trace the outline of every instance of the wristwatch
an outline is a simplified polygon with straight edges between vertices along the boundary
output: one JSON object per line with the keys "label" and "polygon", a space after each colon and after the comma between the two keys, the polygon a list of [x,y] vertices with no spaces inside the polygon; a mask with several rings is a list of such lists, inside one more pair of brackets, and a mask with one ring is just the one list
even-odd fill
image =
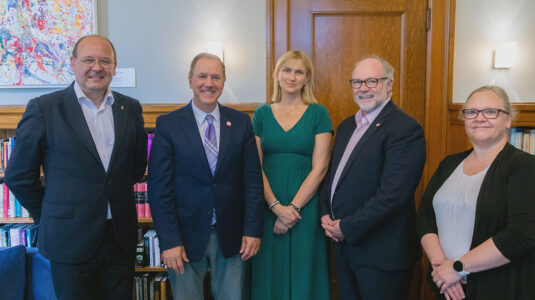
{"label": "wristwatch", "polygon": [[453,268],[461,277],[465,277],[470,274],[470,273],[464,270],[464,265],[461,260],[458,259],[453,262]]}

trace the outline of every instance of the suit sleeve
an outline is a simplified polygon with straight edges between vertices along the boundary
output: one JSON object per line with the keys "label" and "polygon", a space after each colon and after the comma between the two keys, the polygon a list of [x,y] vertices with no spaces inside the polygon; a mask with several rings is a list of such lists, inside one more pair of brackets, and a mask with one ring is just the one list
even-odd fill
{"label": "suit sleeve", "polygon": [[34,219],[35,223],[39,223],[40,219],[44,189],[40,182],[40,167],[43,161],[44,156],[46,139],[45,127],[45,121],[38,101],[35,99],[29,102],[21,120],[17,127],[15,145],[6,169],[5,176],[5,183],[24,207],[28,210]]}
{"label": "suit sleeve", "polygon": [[244,225],[244,236],[260,238],[262,237],[263,227],[263,218],[264,214],[263,210],[264,206],[262,173],[258,153],[251,123],[248,117],[246,121],[247,126],[243,151],[243,180],[245,216]]}
{"label": "suit sleeve", "polygon": [[135,151],[135,156],[133,178],[133,185],[137,182],[144,176],[147,165],[147,134],[144,127],[144,121],[142,113],[142,108],[138,101],[136,103],[137,110],[136,117],[136,125],[137,141]]}
{"label": "suit sleeve", "polygon": [[160,117],[157,120],[154,137],[149,160],[148,190],[150,207],[154,225],[158,233],[161,251],[183,245],[183,239],[180,230],[179,221],[177,213],[177,201],[173,182],[175,166],[174,161],[175,151],[170,139],[168,129],[163,127]]}
{"label": "suit sleeve", "polygon": [[356,244],[377,226],[409,204],[408,202],[414,198],[413,194],[419,182],[426,158],[424,133],[420,125],[413,120],[404,125],[399,124],[387,138],[383,149],[374,149],[370,151],[384,151],[384,163],[379,186],[375,194],[365,203],[363,207],[341,220],[340,227],[347,241],[351,244]]}
{"label": "suit sleeve", "polygon": [[504,180],[506,181],[507,198],[503,200],[507,202],[506,221],[504,228],[496,233],[492,238],[499,251],[507,258],[512,261],[527,255],[532,254],[535,249],[535,186],[532,181],[535,176],[535,157],[522,153],[523,159],[519,159],[516,163],[508,162],[513,165],[512,170]]}

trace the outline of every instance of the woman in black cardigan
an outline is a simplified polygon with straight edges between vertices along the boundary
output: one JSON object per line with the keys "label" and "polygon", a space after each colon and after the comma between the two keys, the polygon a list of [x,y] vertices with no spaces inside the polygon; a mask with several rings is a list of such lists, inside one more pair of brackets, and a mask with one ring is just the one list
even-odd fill
{"label": "woman in black cardigan", "polygon": [[507,144],[512,115],[510,102],[504,90],[496,86],[484,86],[471,93],[462,110],[466,132],[473,145],[473,149],[446,157],[442,162],[428,184],[418,210],[418,228],[422,245],[431,264],[433,287],[447,299],[505,299],[509,300],[535,299],[535,157]]}

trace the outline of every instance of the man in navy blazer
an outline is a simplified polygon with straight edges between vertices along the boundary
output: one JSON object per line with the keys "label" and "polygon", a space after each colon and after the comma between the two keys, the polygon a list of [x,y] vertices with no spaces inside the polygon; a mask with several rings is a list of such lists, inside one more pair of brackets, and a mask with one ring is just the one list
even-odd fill
{"label": "man in navy blazer", "polygon": [[218,99],[222,93],[226,77],[224,63],[216,56],[202,52],[192,60],[189,76],[189,83],[194,95],[193,99],[186,107],[158,117],[149,162],[149,175],[148,188],[151,211],[159,239],[163,261],[168,266],[174,299],[203,299],[203,280],[209,266],[214,299],[241,299],[244,280],[244,262],[256,254],[260,246],[260,240],[263,227],[263,188],[261,169],[250,118],[245,114],[218,104]]}
{"label": "man in navy blazer", "polygon": [[353,91],[354,99],[361,109],[358,113],[344,120],[339,126],[333,148],[331,167],[322,187],[321,196],[321,221],[326,235],[335,241],[337,264],[337,276],[341,299],[407,299],[413,266],[420,254],[414,226],[414,192],[420,179],[426,157],[424,133],[418,122],[403,112],[392,102],[393,68],[387,61],[378,57],[367,57],[357,63],[350,81]]}
{"label": "man in navy blazer", "polygon": [[[30,101],[16,131],[16,141],[5,175],[5,182],[23,206],[27,208],[36,223],[40,224],[39,233],[39,252],[50,260],[53,283],[57,297],[61,299],[131,299],[132,295],[135,254],[137,239],[137,218],[133,194],[133,185],[144,175],[147,158],[147,137],[144,127],[141,104],[136,100],[110,90],[109,86],[117,64],[115,49],[109,40],[101,36],[91,35],[82,38],[76,43],[71,60],[71,67],[75,75],[75,82],[65,89],[41,96]],[[39,180],[41,165],[44,177],[44,188]]]}

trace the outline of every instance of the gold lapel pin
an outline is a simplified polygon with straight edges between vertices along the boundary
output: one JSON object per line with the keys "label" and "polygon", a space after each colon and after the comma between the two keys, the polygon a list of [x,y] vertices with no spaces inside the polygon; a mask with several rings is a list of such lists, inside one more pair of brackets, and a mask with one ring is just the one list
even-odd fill
{"label": "gold lapel pin", "polygon": [[120,109],[123,110],[124,110],[124,105],[121,105]]}
{"label": "gold lapel pin", "polygon": [[382,124],[378,123],[375,123],[377,124],[374,126],[378,127]]}

